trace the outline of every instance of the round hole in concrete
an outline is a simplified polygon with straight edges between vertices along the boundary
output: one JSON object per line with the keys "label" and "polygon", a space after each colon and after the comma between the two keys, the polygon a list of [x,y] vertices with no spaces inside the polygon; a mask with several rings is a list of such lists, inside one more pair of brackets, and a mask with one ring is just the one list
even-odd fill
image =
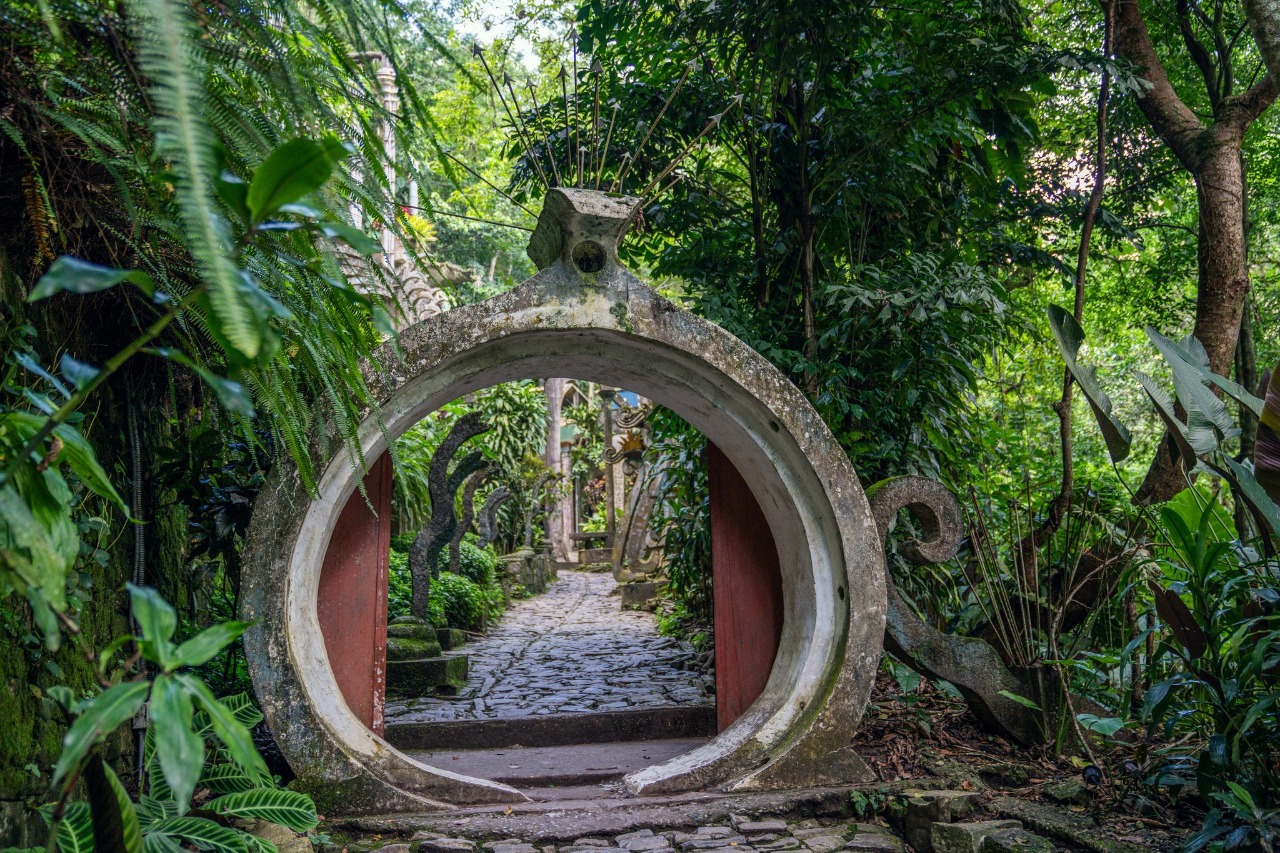
{"label": "round hole in concrete", "polygon": [[606,260],[606,254],[604,248],[597,242],[590,240],[583,240],[573,247],[571,257],[578,270],[584,273],[592,273],[599,272],[604,267]]}

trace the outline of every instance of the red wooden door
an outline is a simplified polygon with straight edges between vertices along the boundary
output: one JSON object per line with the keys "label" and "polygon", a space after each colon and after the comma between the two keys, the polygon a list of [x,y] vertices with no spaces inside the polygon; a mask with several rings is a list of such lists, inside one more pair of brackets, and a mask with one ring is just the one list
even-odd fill
{"label": "red wooden door", "polygon": [[783,620],[782,580],[777,549],[765,516],[741,475],[723,453],[709,443],[708,451],[714,606],[715,662],[718,729],[723,730],[734,721],[758,698],[768,680],[778,648]]}
{"label": "red wooden door", "polygon": [[359,490],[352,494],[341,513],[330,540],[321,571],[317,608],[330,663],[342,695],[353,713],[380,736],[384,731],[384,716],[386,660],[388,559],[391,530],[392,467],[389,454],[384,453],[371,467],[363,482],[369,501]]}

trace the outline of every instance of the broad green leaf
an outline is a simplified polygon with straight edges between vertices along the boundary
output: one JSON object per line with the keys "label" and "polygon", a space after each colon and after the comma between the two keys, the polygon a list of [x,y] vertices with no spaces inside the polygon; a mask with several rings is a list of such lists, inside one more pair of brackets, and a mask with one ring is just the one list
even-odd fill
{"label": "broad green leaf", "polygon": [[195,697],[200,708],[208,716],[213,733],[226,747],[229,757],[248,773],[250,777],[263,784],[270,782],[271,778],[247,728],[239,721],[231,710],[217,700],[207,686],[200,679],[184,673],[175,675]]}
{"label": "broad green leaf", "polygon": [[183,853],[183,849],[174,839],[169,836],[153,832],[148,832],[144,838],[144,853]]}
{"label": "broad green leaf", "polygon": [[1084,728],[1097,733],[1105,737],[1109,737],[1115,734],[1124,727],[1124,720],[1114,717],[1102,718],[1092,714],[1083,713],[1077,715],[1077,719]]}
{"label": "broad green leaf", "polygon": [[140,271],[111,268],[88,262],[69,256],[62,256],[55,261],[37,283],[28,297],[27,302],[34,302],[61,292],[77,294],[88,294],[105,290],[127,281],[134,284],[150,298],[155,292],[155,283],[150,276]]}
{"label": "broad green leaf", "polygon": [[1148,327],[1147,334],[1164,356],[1171,370],[1176,398],[1186,413],[1186,433],[1188,440],[1201,456],[1215,450],[1222,441],[1239,435],[1239,429],[1223,401],[1208,389],[1202,377],[1209,372],[1195,364],[1190,355],[1154,330]]}
{"label": "broad green leaf", "polygon": [[55,786],[73,769],[79,765],[95,745],[121,725],[133,718],[144,702],[150,686],[146,681],[133,681],[116,685],[106,690],[91,701],[72,724],[64,738],[62,752],[54,769],[53,782]]}
{"label": "broad green leaf", "polygon": [[347,243],[354,250],[362,256],[368,256],[382,251],[382,245],[363,231],[350,225],[335,221],[319,222],[318,227],[325,237],[331,240],[337,239]]}
{"label": "broad green leaf", "polygon": [[192,698],[183,685],[171,676],[163,673],[157,676],[151,693],[150,714],[156,749],[155,757],[172,792],[173,800],[180,815],[185,813],[200,777],[204,761],[204,741],[193,728]]}
{"label": "broad green leaf", "polygon": [[79,390],[89,385],[100,373],[100,369],[75,359],[65,354],[60,358],[60,368],[63,375]]}
{"label": "broad green leaf", "polygon": [[249,185],[246,200],[252,223],[261,223],[278,211],[283,205],[298,201],[323,186],[330,176],[335,163],[348,153],[346,147],[334,137],[327,137],[323,140],[293,139],[278,146],[256,170]]}
{"label": "broad green leaf", "polygon": [[[1134,373],[1164,424],[1179,457],[1178,461],[1187,472],[1195,467],[1198,456],[1197,449],[1190,441],[1186,427],[1176,416],[1173,400],[1168,395],[1152,378],[1140,372]],[[1211,452],[1211,447],[1207,452]]]}
{"label": "broad green leaf", "polygon": [[1212,383],[1237,402],[1247,407],[1257,416],[1262,415],[1263,401],[1239,384],[1208,370],[1208,357],[1198,339],[1190,335],[1182,342],[1175,342],[1163,335],[1152,327],[1147,327],[1146,333],[1166,360],[1171,363],[1176,359],[1181,361],[1193,369],[1203,382]]}
{"label": "broad green leaf", "polygon": [[1069,372],[1081,389],[1093,412],[1103,436],[1112,462],[1117,464],[1129,456],[1132,440],[1129,430],[1112,415],[1112,402],[1097,380],[1094,369],[1079,364],[1076,359],[1085,337],[1083,329],[1070,313],[1056,305],[1049,305],[1048,312],[1050,325],[1059,350]]}
{"label": "broad green leaf", "polygon": [[152,825],[150,833],[188,842],[203,850],[215,851],[215,853],[251,853],[242,833],[230,828],[222,826],[206,818],[190,817],[179,817],[158,822]]}
{"label": "broad green leaf", "polygon": [[126,587],[131,595],[131,611],[141,631],[140,646],[144,658],[159,665],[166,670],[170,669],[173,651],[172,639],[177,627],[177,616],[171,605],[153,588],[141,587],[128,583]]}
{"label": "broad green leaf", "polygon": [[174,655],[177,665],[195,667],[207,662],[242,635],[251,623],[233,621],[214,625],[179,645]]}
{"label": "broad green leaf", "polygon": [[205,807],[218,813],[241,818],[257,818],[286,827],[300,833],[310,830],[318,824],[316,808],[310,797],[299,792],[276,788],[256,788],[245,792],[228,794],[209,802]]}
{"label": "broad green leaf", "polygon": [[[56,462],[66,462],[85,486],[99,496],[110,501],[127,515],[128,509],[98,462],[93,448],[74,427],[64,423],[54,429],[54,434],[62,443]],[[0,417],[0,424],[11,430],[24,441],[37,433],[45,424],[47,418],[30,412],[10,411]]]}

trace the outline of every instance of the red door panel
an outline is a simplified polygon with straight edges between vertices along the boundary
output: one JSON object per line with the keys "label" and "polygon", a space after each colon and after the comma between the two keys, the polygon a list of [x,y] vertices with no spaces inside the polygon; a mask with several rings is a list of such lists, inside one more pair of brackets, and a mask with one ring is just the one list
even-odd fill
{"label": "red door panel", "polygon": [[779,645],[783,618],[782,583],[778,553],[766,518],[743,478],[729,460],[714,445],[708,444],[715,634],[715,664],[718,726],[721,731],[738,718],[759,696],[768,680]]}
{"label": "red door panel", "polygon": [[384,453],[371,467],[363,482],[368,499],[358,491],[352,494],[339,517],[321,568],[318,599],[318,614],[329,660],[342,695],[355,715],[380,736],[384,731],[385,674],[386,664],[388,558],[391,530],[392,467],[389,454]]}

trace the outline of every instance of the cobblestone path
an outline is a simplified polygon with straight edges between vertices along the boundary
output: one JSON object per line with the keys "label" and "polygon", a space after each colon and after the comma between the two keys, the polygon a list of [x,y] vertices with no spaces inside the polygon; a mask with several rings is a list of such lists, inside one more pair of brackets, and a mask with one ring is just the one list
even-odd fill
{"label": "cobblestone path", "polygon": [[621,610],[612,575],[564,570],[543,595],[515,602],[488,636],[471,642],[463,649],[471,656],[468,686],[453,697],[438,696],[387,700],[387,722],[420,722],[489,719],[552,714],[714,704],[712,677],[693,670],[691,647],[659,634],[653,614]]}

